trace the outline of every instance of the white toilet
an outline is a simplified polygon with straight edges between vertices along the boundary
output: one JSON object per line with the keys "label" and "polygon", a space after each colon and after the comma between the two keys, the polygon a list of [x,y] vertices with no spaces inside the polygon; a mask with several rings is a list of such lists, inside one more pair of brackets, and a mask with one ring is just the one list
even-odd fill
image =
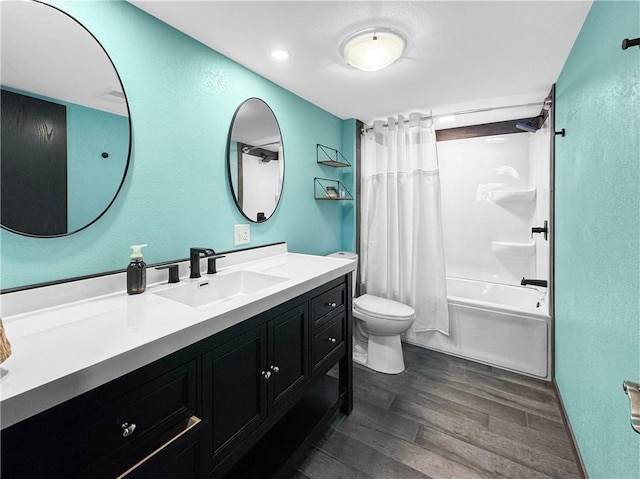
{"label": "white toilet", "polygon": [[[355,320],[353,330],[353,360],[374,370],[389,374],[396,374],[405,370],[400,335],[409,329],[415,319],[415,312],[413,308],[401,303],[372,295],[366,294],[353,299],[353,316]],[[328,256],[357,260],[357,254],[349,252],[336,252]],[[355,290],[357,265],[353,275],[353,294],[355,297]]]}

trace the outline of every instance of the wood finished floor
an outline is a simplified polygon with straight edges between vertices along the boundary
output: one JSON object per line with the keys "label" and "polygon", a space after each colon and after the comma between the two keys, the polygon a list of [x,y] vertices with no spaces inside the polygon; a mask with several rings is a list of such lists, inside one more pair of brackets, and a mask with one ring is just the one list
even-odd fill
{"label": "wood finished floor", "polygon": [[548,383],[469,361],[403,344],[406,370],[398,375],[385,375],[354,364],[354,410],[348,418],[337,412],[326,433],[315,445],[297,472],[296,479],[425,478],[440,479],[495,478],[580,478],[579,472],[552,386]]}

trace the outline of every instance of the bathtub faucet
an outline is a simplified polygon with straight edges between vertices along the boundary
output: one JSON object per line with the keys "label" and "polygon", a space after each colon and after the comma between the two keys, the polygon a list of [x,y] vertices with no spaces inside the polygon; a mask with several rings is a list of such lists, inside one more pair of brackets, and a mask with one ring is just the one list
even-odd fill
{"label": "bathtub faucet", "polygon": [[521,285],[525,286],[528,285],[544,287],[548,287],[548,281],[546,280],[534,279],[527,279],[523,277],[521,281]]}

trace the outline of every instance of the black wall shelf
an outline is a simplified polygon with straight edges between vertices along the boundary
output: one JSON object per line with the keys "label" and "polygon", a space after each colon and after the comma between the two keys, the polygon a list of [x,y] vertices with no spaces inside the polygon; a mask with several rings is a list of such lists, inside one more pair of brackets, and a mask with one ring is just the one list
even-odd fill
{"label": "black wall shelf", "polygon": [[336,149],[331,148],[317,143],[316,153],[317,163],[322,164],[328,166],[339,168],[347,167],[351,167],[351,165],[347,159]]}
{"label": "black wall shelf", "polygon": [[316,177],[314,180],[314,196],[316,200],[353,200],[352,196],[341,181],[337,180]]}

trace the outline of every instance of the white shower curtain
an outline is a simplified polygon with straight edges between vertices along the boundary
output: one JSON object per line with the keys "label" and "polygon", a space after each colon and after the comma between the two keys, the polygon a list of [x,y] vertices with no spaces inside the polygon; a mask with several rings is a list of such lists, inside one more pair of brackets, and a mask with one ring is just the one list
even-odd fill
{"label": "white shower curtain", "polygon": [[446,293],[446,278],[443,247],[439,175],[435,135],[432,119],[425,119],[418,113],[412,113],[406,123],[404,117],[389,118],[387,128],[380,120],[374,123],[373,130],[365,134],[362,145],[361,236],[360,248],[363,286],[366,293],[398,301],[409,305],[416,310],[416,319],[412,327],[406,334],[407,340],[416,339],[416,332],[436,330],[448,335],[449,321]]}

